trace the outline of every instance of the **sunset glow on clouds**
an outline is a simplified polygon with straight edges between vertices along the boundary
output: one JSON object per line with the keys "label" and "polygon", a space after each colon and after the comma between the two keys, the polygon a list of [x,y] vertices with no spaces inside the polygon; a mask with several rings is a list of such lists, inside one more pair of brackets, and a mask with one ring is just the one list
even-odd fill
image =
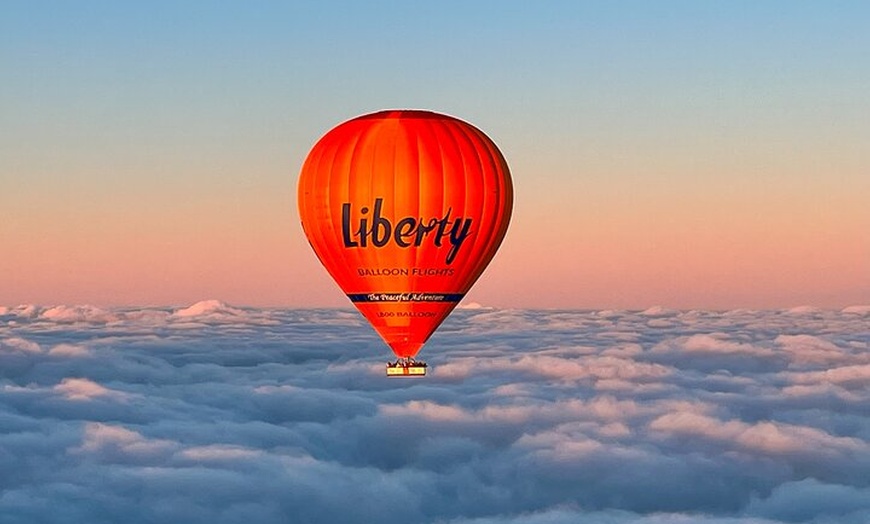
{"label": "sunset glow on clouds", "polygon": [[515,177],[516,204],[511,228],[502,249],[469,299],[504,307],[571,307],[778,308],[806,305],[839,309],[870,297],[869,176],[870,68],[866,59],[868,7],[863,2],[734,4],[573,2],[421,5],[318,3],[213,6],[202,2],[133,4],[21,2],[8,6],[0,22],[0,67],[5,72],[0,92],[0,188],[0,302],[52,304],[188,304],[206,295],[250,305],[344,306],[345,299],[321,269],[303,237],[295,207],[296,178],[308,148],[329,128],[354,116],[385,108],[423,108],[454,114],[482,128],[502,149]]}
{"label": "sunset glow on clouds", "polygon": [[659,307],[641,311],[547,311],[462,308],[452,315],[420,355],[430,363],[430,375],[422,379],[387,379],[383,363],[393,355],[356,313],[349,310],[251,309],[209,300],[181,308],[50,308],[26,306],[0,307],[0,519],[12,522],[106,521],[145,522],[369,522],[662,524],[666,523],[737,524],[860,524],[870,519],[870,418],[870,306],[854,306],[839,312],[801,308],[773,311],[679,312]]}

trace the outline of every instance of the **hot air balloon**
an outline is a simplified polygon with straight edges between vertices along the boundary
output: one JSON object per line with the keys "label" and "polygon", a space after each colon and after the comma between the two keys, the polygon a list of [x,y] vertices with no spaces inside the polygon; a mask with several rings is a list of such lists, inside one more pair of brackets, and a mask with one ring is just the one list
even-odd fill
{"label": "hot air balloon", "polygon": [[454,117],[421,110],[388,110],[356,117],[331,129],[313,146],[304,163],[298,181],[298,204],[303,230],[317,257],[345,294],[399,358],[395,363],[387,363],[387,376],[425,375],[426,365],[414,358],[426,341],[463,298],[491,260],[506,234],[512,209],[513,191],[508,165],[493,141],[477,128]]}

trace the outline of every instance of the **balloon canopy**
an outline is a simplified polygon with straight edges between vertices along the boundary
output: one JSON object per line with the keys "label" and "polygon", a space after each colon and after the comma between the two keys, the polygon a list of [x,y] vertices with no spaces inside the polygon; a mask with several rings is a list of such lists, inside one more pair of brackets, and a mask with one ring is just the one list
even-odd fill
{"label": "balloon canopy", "polygon": [[479,129],[453,117],[421,110],[391,110],[360,116],[334,127],[316,143],[305,160],[298,182],[298,205],[303,229],[321,264],[399,358],[413,358],[434,331],[463,298],[491,260],[507,232],[514,193],[507,163],[494,143]]}

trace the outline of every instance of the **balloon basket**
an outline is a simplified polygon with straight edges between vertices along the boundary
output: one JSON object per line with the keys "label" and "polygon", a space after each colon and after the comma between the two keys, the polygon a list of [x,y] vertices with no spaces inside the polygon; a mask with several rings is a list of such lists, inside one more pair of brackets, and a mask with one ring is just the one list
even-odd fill
{"label": "balloon basket", "polygon": [[386,375],[389,377],[408,377],[412,376],[417,377],[421,377],[426,375],[427,366],[426,362],[416,361],[413,359],[400,359],[395,362],[386,364]]}

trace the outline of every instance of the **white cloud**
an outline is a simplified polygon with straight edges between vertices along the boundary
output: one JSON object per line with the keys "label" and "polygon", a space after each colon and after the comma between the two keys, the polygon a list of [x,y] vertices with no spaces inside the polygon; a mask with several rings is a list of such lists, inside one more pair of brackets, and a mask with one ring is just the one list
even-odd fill
{"label": "white cloud", "polygon": [[425,419],[436,422],[466,422],[473,421],[474,417],[472,413],[467,412],[461,408],[456,406],[443,405],[427,401],[411,401],[406,404],[401,406],[393,405],[386,405],[381,408],[381,412],[388,417],[395,417],[399,418],[403,417],[412,416]]}
{"label": "white cloud", "polygon": [[799,384],[808,384],[833,383],[859,387],[870,387],[870,364],[863,364],[861,365],[856,365],[836,367],[822,371],[814,371],[798,373],[794,373],[790,375],[792,382]]}
{"label": "white cloud", "polygon": [[613,379],[634,380],[657,379],[669,374],[670,370],[665,366],[606,355],[583,356],[578,358],[564,358],[545,355],[525,355],[515,358],[468,358],[455,360],[435,369],[436,376],[454,379],[465,378],[478,374],[511,372],[536,376],[547,379],[566,380],[600,380]]}
{"label": "white cloud", "polygon": [[662,306],[653,306],[639,313],[642,315],[649,317],[656,317],[673,316],[677,314],[677,311],[666,308]]}
{"label": "white cloud", "polygon": [[848,314],[862,315],[866,315],[870,314],[870,305],[856,305],[854,306],[850,306],[843,309],[842,312]]}
{"label": "white cloud", "polygon": [[182,450],[178,455],[184,459],[196,462],[219,462],[236,461],[253,458],[263,454],[260,450],[237,446],[218,444],[213,445],[199,446]]}
{"label": "white cloud", "polygon": [[650,422],[650,430],[676,436],[690,436],[719,442],[729,447],[733,446],[741,449],[768,454],[808,453],[870,452],[870,444],[860,439],[833,436],[815,428],[765,421],[752,424],[737,420],[724,421],[713,417],[687,412],[677,412],[664,415]]}
{"label": "white cloud", "polygon": [[484,309],[488,310],[493,308],[486,306],[484,306],[477,302],[463,302],[456,307],[459,309],[480,310]]}
{"label": "white cloud", "polygon": [[78,322],[101,323],[105,323],[117,321],[119,316],[103,309],[88,305],[74,306],[69,306],[61,305],[48,308],[42,311],[38,316],[42,319],[60,323],[73,323]]}
{"label": "white cloud", "polygon": [[710,353],[739,354],[743,354],[761,357],[768,357],[774,354],[772,350],[764,348],[757,348],[750,344],[737,342],[730,340],[727,334],[721,333],[713,333],[709,334],[697,334],[687,337],[683,341],[683,347],[687,352]]}
{"label": "white cloud", "polygon": [[823,310],[817,307],[808,305],[799,306],[793,307],[787,310],[787,314],[800,315],[808,315],[819,314],[823,312]]}
{"label": "white cloud", "polygon": [[849,360],[851,356],[835,344],[817,336],[805,334],[797,335],[779,335],[773,341],[789,354],[791,361],[796,364],[832,364]]}
{"label": "white cloud", "polygon": [[114,391],[99,384],[91,380],[83,378],[65,378],[61,383],[53,387],[53,390],[69,400],[78,401],[85,401],[103,397],[122,399],[126,397],[122,392]]}
{"label": "white cloud", "polygon": [[169,440],[147,438],[135,431],[121,426],[94,422],[90,422],[85,425],[81,445],[70,450],[73,453],[87,454],[100,457],[104,460],[123,460],[144,461],[159,460],[166,457],[168,453],[177,448],[178,444]]}
{"label": "white cloud", "polygon": [[12,351],[28,353],[42,353],[42,348],[38,343],[19,337],[11,337],[1,340],[0,341],[0,351]]}
{"label": "white cloud", "polygon": [[72,306],[6,308],[0,351],[0,515],[11,522],[205,522],[410,523],[761,523],[854,524],[867,522],[867,473],[870,469],[870,379],[866,317],[861,311],[676,311],[664,310],[591,312],[457,309],[419,355],[431,365],[426,379],[387,379],[382,366],[393,355],[353,310],[258,310],[205,300],[188,308],[98,309]]}
{"label": "white cloud", "polygon": [[240,316],[244,315],[244,311],[240,309],[232,307],[218,300],[205,300],[196,303],[188,307],[174,311],[174,316],[181,317],[221,316]]}
{"label": "white cloud", "polygon": [[22,318],[29,319],[34,318],[38,315],[41,310],[42,309],[38,306],[30,304],[24,304],[12,308],[8,308],[6,314],[10,314]]}
{"label": "white cloud", "polygon": [[93,353],[88,348],[80,345],[67,343],[61,343],[56,345],[49,350],[49,355],[64,357],[84,357],[89,356]]}

